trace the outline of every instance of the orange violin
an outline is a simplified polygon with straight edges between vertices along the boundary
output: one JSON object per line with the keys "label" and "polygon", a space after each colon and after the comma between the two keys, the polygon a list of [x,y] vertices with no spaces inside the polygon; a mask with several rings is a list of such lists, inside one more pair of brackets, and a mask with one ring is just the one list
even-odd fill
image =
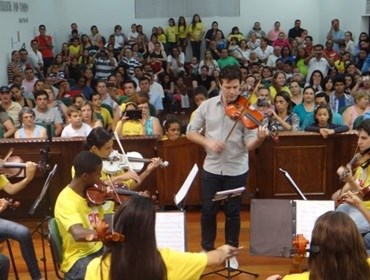
{"label": "orange violin", "polygon": [[292,262],[290,269],[290,274],[295,273],[300,273],[306,269],[306,268],[303,264],[305,259],[307,250],[306,248],[309,243],[309,241],[302,235],[304,234],[297,234],[295,238],[293,239],[292,244],[294,252]]}

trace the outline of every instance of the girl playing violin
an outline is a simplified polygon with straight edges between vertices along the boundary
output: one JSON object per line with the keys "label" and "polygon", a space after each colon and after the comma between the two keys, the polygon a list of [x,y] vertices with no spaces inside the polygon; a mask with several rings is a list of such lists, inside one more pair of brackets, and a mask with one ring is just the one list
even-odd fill
{"label": "girl playing violin", "polygon": [[[101,127],[97,127],[92,130],[86,138],[85,149],[99,156],[102,160],[106,160],[113,151],[113,142],[112,135],[105,130]],[[119,175],[112,176],[111,179],[113,183],[124,183],[131,189],[136,189],[147,176],[160,165],[161,162],[159,158],[151,158],[152,161],[143,172],[139,176],[136,172],[128,170],[129,171],[118,171]],[[102,172],[101,179],[104,181],[108,179],[108,174]]]}
{"label": "girl playing violin", "polygon": [[238,249],[229,245],[224,245],[216,249],[206,253],[200,253],[178,252],[168,248],[157,249],[155,233],[155,209],[152,202],[148,198],[141,196],[132,196],[115,212],[113,231],[123,236],[116,242],[111,243],[103,257],[92,260],[88,266],[85,277],[86,280],[94,279],[105,280],[111,279],[116,280],[126,278],[130,279],[175,280],[181,279],[184,280],[199,279],[205,267],[208,266],[218,265],[227,259],[237,254]]}
{"label": "girl playing violin", "polygon": [[[341,197],[341,195],[351,190],[354,191],[358,191],[369,186],[370,186],[370,174],[368,165],[370,161],[369,158],[369,154],[368,150],[370,147],[370,120],[365,120],[360,124],[358,134],[358,141],[357,143],[360,153],[365,153],[359,160],[360,164],[352,175],[352,166],[347,166],[347,168],[340,167],[337,172],[342,178],[345,183],[341,190],[339,190],[332,195],[332,200],[338,201]],[[345,212],[352,218],[357,226],[360,233],[365,233],[370,232],[370,226],[368,222],[361,213],[358,209],[351,206],[346,203],[342,203],[337,207],[337,211]],[[370,211],[370,201],[363,201],[364,206]],[[346,176],[343,176],[343,171],[346,171]],[[361,162],[364,160],[365,158],[365,162]]]}

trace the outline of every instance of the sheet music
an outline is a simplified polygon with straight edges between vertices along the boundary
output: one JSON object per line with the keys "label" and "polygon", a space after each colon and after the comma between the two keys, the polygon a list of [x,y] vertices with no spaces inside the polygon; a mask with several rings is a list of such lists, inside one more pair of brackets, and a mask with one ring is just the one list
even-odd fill
{"label": "sheet music", "polygon": [[183,184],[177,194],[175,195],[174,200],[174,201],[177,206],[183,201],[187,194],[195,177],[197,174],[199,169],[196,163],[194,165]]}
{"label": "sheet music", "polygon": [[226,199],[230,197],[233,197],[241,195],[244,192],[245,188],[246,187],[241,187],[237,188],[223,191],[220,191],[216,193],[214,198],[213,201],[217,201]]}
{"label": "sheet music", "polygon": [[171,212],[156,212],[156,222],[155,229],[157,245],[158,248],[170,248],[179,251],[184,252],[186,251],[185,224],[185,212],[181,211],[173,211]]}
{"label": "sheet music", "polygon": [[327,212],[335,210],[334,201],[330,200],[331,201],[305,200],[294,200],[296,207],[296,234],[303,234],[305,238],[311,241],[312,230],[316,221],[318,217]]}

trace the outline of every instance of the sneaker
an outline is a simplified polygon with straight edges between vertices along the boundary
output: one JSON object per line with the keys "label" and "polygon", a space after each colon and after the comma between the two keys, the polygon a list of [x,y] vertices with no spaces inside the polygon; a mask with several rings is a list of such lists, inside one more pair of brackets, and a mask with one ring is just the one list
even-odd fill
{"label": "sneaker", "polygon": [[[237,270],[239,267],[238,261],[237,260],[235,256],[234,256],[229,259],[225,261],[225,267],[228,268]],[[228,260],[229,262],[229,267],[228,264]]]}

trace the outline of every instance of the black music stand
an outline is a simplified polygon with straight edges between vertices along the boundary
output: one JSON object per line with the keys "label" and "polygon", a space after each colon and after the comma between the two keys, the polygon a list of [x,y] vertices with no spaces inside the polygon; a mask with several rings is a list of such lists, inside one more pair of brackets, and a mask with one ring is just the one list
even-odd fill
{"label": "black music stand", "polygon": [[[46,262],[45,243],[44,238],[47,238],[47,234],[44,231],[44,223],[48,221],[51,217],[47,215],[46,214],[43,220],[38,222],[36,229],[30,234],[32,235],[37,232],[41,236],[42,248],[43,257],[40,259],[43,263],[44,269],[45,279],[47,280],[47,269]],[[46,179],[42,189],[39,195],[36,199],[29,211],[28,213],[31,215],[34,215],[35,211],[44,197],[47,192],[50,185],[50,182],[57,169],[57,164],[55,164],[51,171],[49,173]]]}
{"label": "black music stand", "polygon": [[[258,278],[259,274],[246,271],[239,269],[234,269],[230,267],[230,261],[228,258],[227,263],[227,267],[206,273],[201,276],[201,278],[205,277],[209,275],[216,274],[222,277],[227,279],[231,279],[240,274],[246,274],[254,276],[256,278]],[[213,201],[223,201],[233,197],[241,196],[245,190],[245,187],[241,187],[234,189],[225,191],[221,191],[216,193],[213,199]]]}

